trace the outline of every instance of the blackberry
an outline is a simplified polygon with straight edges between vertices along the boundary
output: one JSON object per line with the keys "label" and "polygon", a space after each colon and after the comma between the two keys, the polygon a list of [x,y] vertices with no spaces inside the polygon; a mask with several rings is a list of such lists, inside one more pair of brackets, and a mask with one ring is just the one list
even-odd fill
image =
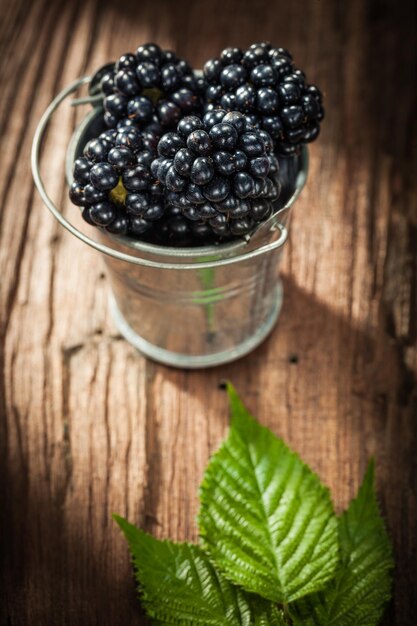
{"label": "blackberry", "polygon": [[165,207],[161,185],[153,176],[150,168],[151,162],[156,158],[156,147],[161,131],[160,127],[153,125],[141,130],[130,126],[104,132],[97,138],[90,140],[85,146],[83,156],[76,159],[73,170],[74,180],[70,188],[70,199],[77,205],[83,207],[82,216],[89,224],[101,227],[114,234],[127,235],[136,238],[151,230],[154,223],[164,215]]}
{"label": "blackberry", "polygon": [[242,113],[217,109],[204,115],[203,120],[196,116],[188,116],[180,121],[175,132],[169,132],[162,136],[158,145],[158,158],[151,163],[151,171],[165,189],[166,204],[179,210],[182,216],[202,232],[210,232],[223,239],[248,234],[258,222],[265,220],[273,211],[272,203],[278,198],[280,187],[277,176],[278,162],[272,151],[272,140],[266,132],[252,127]]}
{"label": "blackberry", "polygon": [[168,204],[163,218],[155,223],[151,230],[144,234],[142,238],[148,242],[160,245],[175,247],[181,247],[198,246],[215,244],[217,240],[210,225],[201,219],[197,220],[191,220],[184,216],[180,208]]}
{"label": "blackberry", "polygon": [[128,53],[121,56],[115,64],[99,75],[101,88],[104,98],[105,122],[108,127],[115,128],[121,121],[129,120],[141,128],[154,120],[158,122],[166,129],[173,128],[184,115],[203,111],[202,97],[205,90],[205,81],[201,78],[197,78],[189,64],[169,50],[163,50],[155,44],[148,43],[139,47],[135,54]]}
{"label": "blackberry", "polygon": [[301,145],[316,139],[320,130],[320,123],[324,115],[321,92],[315,86],[307,83],[304,73],[295,67],[290,53],[282,48],[273,48],[268,42],[251,45],[246,52],[236,48],[225,48],[218,59],[211,59],[204,65],[204,75],[207,82],[206,94],[206,110],[219,108],[227,110],[237,110],[245,114],[253,124],[269,133],[274,140],[275,150],[283,155],[292,155],[298,153]]}

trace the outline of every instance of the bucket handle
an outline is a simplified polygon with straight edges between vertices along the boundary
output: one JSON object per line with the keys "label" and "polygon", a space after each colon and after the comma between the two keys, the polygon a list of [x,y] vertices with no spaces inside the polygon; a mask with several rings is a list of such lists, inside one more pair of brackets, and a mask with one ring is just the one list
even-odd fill
{"label": "bucket handle", "polygon": [[40,152],[45,133],[53,115],[61,104],[65,100],[80,87],[89,83],[91,79],[88,75],[74,81],[61,91],[51,102],[42,116],[36,129],[33,140],[31,154],[31,165],[34,182],[43,201],[54,216],[69,232],[88,245],[102,253],[122,261],[153,268],[174,270],[181,269],[187,270],[204,269],[229,265],[237,262],[250,260],[263,254],[268,253],[284,245],[288,235],[287,229],[281,224],[275,224],[280,232],[279,238],[272,242],[238,255],[213,260],[213,252],[207,251],[207,258],[211,258],[212,260],[183,263],[153,261],[149,259],[134,256],[120,251],[100,243],[91,238],[78,229],[68,220],[64,216],[51,199],[45,187],[40,170]]}

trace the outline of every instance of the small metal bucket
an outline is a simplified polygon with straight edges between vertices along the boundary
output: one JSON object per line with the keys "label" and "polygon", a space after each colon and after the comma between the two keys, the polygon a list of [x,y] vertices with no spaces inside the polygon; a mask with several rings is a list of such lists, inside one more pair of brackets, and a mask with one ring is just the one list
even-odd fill
{"label": "small metal bucket", "polygon": [[[299,157],[286,159],[283,166],[284,186],[281,202],[273,216],[255,232],[249,240],[206,247],[182,248],[164,247],[110,235],[104,230],[91,228],[94,239],[77,230],[62,214],[49,197],[40,176],[39,163],[40,146],[44,132],[52,114],[64,99],[89,79],[85,78],[75,82],[57,96],[45,113],[36,131],[32,152],[32,166],[35,182],[45,203],[62,225],[86,243],[104,254],[110,285],[110,304],[112,315],[121,334],[140,351],[152,359],[173,366],[191,368],[209,367],[232,361],[248,353],[263,341],[277,321],[283,301],[282,285],[277,271],[287,236],[289,210],[303,187],[307,176],[308,156],[305,148]],[[72,164],[89,139],[100,132],[101,114],[96,111],[87,116],[75,132],[68,148],[66,169],[69,182],[72,178]]]}

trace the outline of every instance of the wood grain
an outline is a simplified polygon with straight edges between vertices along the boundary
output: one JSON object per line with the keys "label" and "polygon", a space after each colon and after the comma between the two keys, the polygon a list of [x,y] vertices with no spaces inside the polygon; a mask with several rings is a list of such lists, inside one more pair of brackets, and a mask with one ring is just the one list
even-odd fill
{"label": "wood grain", "polygon": [[[415,3],[377,0],[273,2],[265,0],[178,2],[101,2],[94,0],[66,2],[0,0],[0,123],[1,145],[0,194],[0,489],[2,558],[0,622],[3,626],[74,624],[110,626],[146,623],[137,604],[126,545],[109,516],[116,511],[161,537],[196,539],[197,488],[206,462],[227,431],[227,400],[217,384],[226,377],[233,381],[251,410],[302,454],[332,489],[338,510],[345,506],[357,488],[370,455],[376,456],[379,494],[393,540],[397,565],[395,597],[384,624],[410,626],[416,623],[417,535],[416,451],[417,447],[417,141],[415,76],[417,71]],[[121,339],[108,316],[105,278],[101,258],[61,229],[46,210],[33,187],[29,167],[30,145],[36,124],[50,100],[66,83],[145,41],[154,40],[183,54],[197,67],[229,43],[244,46],[265,38],[291,49],[297,62],[325,92],[327,117],[320,140],[312,148],[309,182],[294,210],[291,237],[284,260],[285,304],[276,332],[250,356],[230,366],[199,372],[176,371],[147,361]],[[55,198],[75,220],[79,219],[66,200],[62,155],[77,118],[67,107],[50,129],[44,149],[44,176]]]}

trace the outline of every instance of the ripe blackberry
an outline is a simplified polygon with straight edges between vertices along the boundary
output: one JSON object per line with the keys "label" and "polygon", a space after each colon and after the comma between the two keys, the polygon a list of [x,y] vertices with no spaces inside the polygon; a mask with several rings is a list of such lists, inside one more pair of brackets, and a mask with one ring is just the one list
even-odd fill
{"label": "ripe blackberry", "polygon": [[206,109],[211,110],[219,107],[226,110],[237,110],[245,114],[258,127],[268,132],[274,140],[275,150],[284,155],[291,155],[298,152],[302,144],[315,140],[319,134],[321,121],[324,115],[321,92],[313,85],[307,84],[305,74],[295,67],[290,53],[282,48],[273,48],[268,42],[251,45],[245,52],[237,48],[225,48],[218,59],[211,59],[204,65],[204,75],[207,82],[206,95]]}
{"label": "ripe blackberry", "polygon": [[202,220],[192,221],[186,218],[179,207],[171,206],[168,205],[162,219],[155,223],[151,229],[143,235],[143,239],[151,243],[167,246],[176,247],[203,246],[215,244],[217,240],[210,225]]}
{"label": "ripe blackberry", "polygon": [[104,96],[105,121],[107,126],[113,128],[125,120],[129,120],[141,128],[155,120],[167,129],[173,128],[184,115],[202,111],[202,97],[205,86],[204,79],[197,78],[188,63],[168,50],[163,50],[155,44],[146,44],[139,47],[135,54],[128,53],[121,56],[111,69],[107,69],[100,77],[101,90]]}
{"label": "ripe blackberry", "polygon": [[272,151],[272,141],[268,134],[251,126],[244,115],[238,112],[227,112],[219,109],[208,113],[201,119],[196,116],[185,117],[178,123],[177,132],[168,132],[161,137],[158,146],[159,157],[152,162],[151,171],[166,190],[166,203],[181,210],[183,217],[199,226],[207,225],[218,238],[247,235],[258,222],[265,220],[273,211],[272,202],[278,198],[280,187],[277,176],[278,162]]}
{"label": "ripe blackberry", "polygon": [[90,140],[85,146],[83,155],[75,160],[73,172],[74,178],[69,194],[72,201],[77,205],[83,207],[82,217],[90,224],[104,228],[111,233],[121,235],[129,235],[135,238],[139,237],[151,229],[154,222],[163,216],[165,209],[162,186],[152,176],[150,165],[156,156],[156,146],[161,132],[161,128],[151,127],[145,128],[142,132],[135,128],[127,126],[118,130],[109,130],[102,133],[98,138]]}

